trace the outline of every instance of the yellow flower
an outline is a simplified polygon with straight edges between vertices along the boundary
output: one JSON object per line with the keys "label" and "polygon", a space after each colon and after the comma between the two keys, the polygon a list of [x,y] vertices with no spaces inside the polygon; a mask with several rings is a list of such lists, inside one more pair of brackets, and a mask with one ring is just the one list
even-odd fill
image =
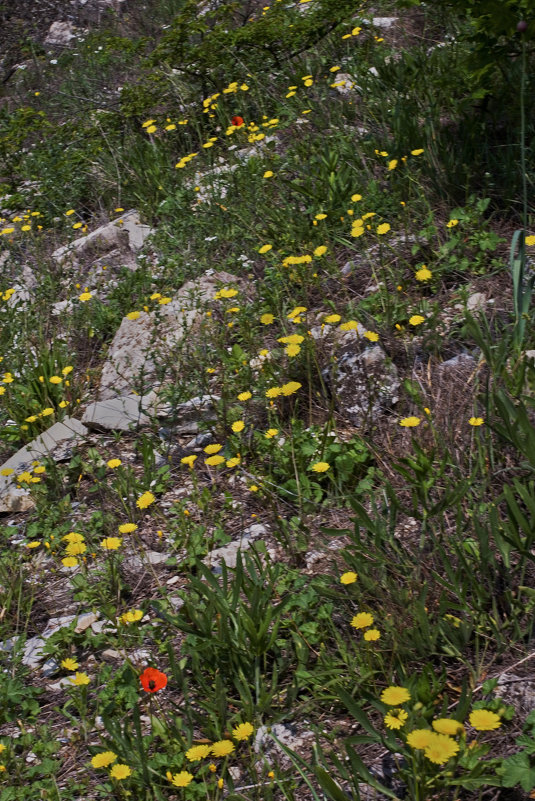
{"label": "yellow flower", "polygon": [[435,764],[442,765],[449,761],[450,758],[457,754],[459,750],[459,746],[456,741],[444,734],[437,734],[432,732],[429,737],[429,740],[424,752],[425,757]]}
{"label": "yellow flower", "polygon": [[417,156],[422,154],[424,151],[423,147],[418,149],[415,149],[411,151],[411,155]]}
{"label": "yellow flower", "polygon": [[121,465],[122,461],[117,458],[113,458],[115,459],[112,459],[107,462],[107,466],[112,469],[117,467]]}
{"label": "yellow flower", "polygon": [[471,417],[468,422],[469,422],[469,425],[477,427],[483,425],[484,421],[484,419],[480,417]]}
{"label": "yellow flower", "polygon": [[142,619],[144,614],[142,610],[135,609],[137,610],[131,610],[127,612],[120,616],[120,621],[125,625],[131,623],[138,622]]}
{"label": "yellow flower", "polygon": [[65,376],[69,375],[73,370],[73,366],[67,366],[61,370],[63,376]]}
{"label": "yellow flower", "polygon": [[216,466],[225,462],[225,458],[221,455],[216,455],[208,457],[205,461],[205,464],[209,466]]}
{"label": "yellow flower", "polygon": [[327,462],[318,462],[314,464],[313,464],[310,469],[315,472],[320,473],[327,472],[325,471],[329,470],[330,466]]}
{"label": "yellow flower", "polygon": [[357,202],[361,200],[362,199],[362,195],[358,194],[353,194],[351,197],[351,201],[353,202]]}
{"label": "yellow flower", "polygon": [[384,723],[388,728],[393,730],[397,730],[403,727],[408,718],[408,713],[400,708],[389,711],[384,718]]}
{"label": "yellow flower", "polygon": [[340,578],[340,583],[344,585],[349,585],[354,583],[358,580],[358,576],[355,572],[349,571],[342,574]]}
{"label": "yellow flower", "polygon": [[118,528],[119,533],[124,534],[128,534],[134,532],[139,527],[135,524],[131,523],[126,523],[119,525]]}
{"label": "yellow flower", "polygon": [[403,427],[415,427],[419,425],[421,421],[419,417],[411,416],[410,417],[404,418],[400,420],[399,425]]}
{"label": "yellow flower", "polygon": [[294,334],[282,337],[277,340],[284,344],[301,344],[304,340],[304,336],[297,334]]}
{"label": "yellow flower", "polygon": [[79,663],[75,659],[71,658],[67,658],[61,661],[61,667],[67,670],[73,671],[77,671],[79,667]]}
{"label": "yellow flower", "polygon": [[94,768],[99,768],[106,767],[111,764],[117,759],[117,755],[111,751],[107,751],[94,755],[91,760],[91,763]]}
{"label": "yellow flower", "polygon": [[302,386],[302,384],[296,381],[292,381],[282,386],[281,389],[283,395],[288,396],[293,394],[299,390]]}
{"label": "yellow flower", "polygon": [[45,417],[54,414],[54,409],[50,407],[46,407],[48,408],[43,409],[40,415]]}
{"label": "yellow flower", "polygon": [[301,306],[296,306],[287,316],[287,318],[291,320],[301,315],[305,312],[307,311],[307,307]]}
{"label": "yellow flower", "polygon": [[451,219],[446,225],[446,227],[451,228],[457,225],[458,225],[459,221],[458,219]]}
{"label": "yellow flower", "polygon": [[279,429],[271,428],[266,431],[266,432],[264,436],[269,439],[273,438],[279,433],[278,430]]}
{"label": "yellow flower", "polygon": [[237,396],[238,400],[243,401],[249,400],[252,396],[251,392],[247,391],[241,393]]}
{"label": "yellow flower", "polygon": [[327,215],[323,213],[319,213],[315,215],[315,219],[318,220],[322,220],[326,218],[327,216]]}
{"label": "yellow flower", "polygon": [[84,541],[84,536],[77,532],[70,532],[62,537],[63,540],[72,543],[80,543]]}
{"label": "yellow flower", "polygon": [[204,448],[204,452],[209,455],[218,453],[222,448],[223,446],[220,444],[214,444],[216,443],[208,445]]}
{"label": "yellow flower", "polygon": [[84,686],[90,684],[90,677],[84,672],[76,672],[74,677],[72,676],[69,677],[71,683],[76,686]]}
{"label": "yellow flower", "polygon": [[136,506],[140,509],[145,509],[155,501],[155,497],[150,491],[146,491],[138,498],[136,502]]}
{"label": "yellow flower", "polygon": [[243,431],[245,424],[243,420],[238,420],[233,423],[231,427],[233,432],[236,433]]}
{"label": "yellow flower", "polygon": [[365,641],[377,641],[380,637],[381,635],[379,630],[375,628],[366,631],[363,636]]}
{"label": "yellow flower", "polygon": [[231,468],[235,467],[240,464],[241,460],[240,454],[226,461],[226,467]]}
{"label": "yellow flower", "polygon": [[227,299],[234,297],[238,294],[238,290],[233,288],[223,288],[218,293],[219,297]]}
{"label": "yellow flower", "polygon": [[68,556],[75,556],[80,555],[86,552],[87,546],[82,542],[71,542],[66,546],[65,551]]}
{"label": "yellow flower", "polygon": [[358,330],[358,326],[359,326],[358,322],[354,320],[350,320],[341,324],[339,327],[340,330],[345,331]]}
{"label": "yellow flower", "polygon": [[273,314],[268,313],[264,314],[260,317],[260,322],[265,325],[268,325],[273,323],[275,318]]}
{"label": "yellow flower", "polygon": [[411,695],[408,689],[398,686],[390,686],[382,691],[380,698],[382,702],[390,706],[397,706],[410,700],[411,699]]}
{"label": "yellow flower", "polygon": [[91,299],[92,295],[90,292],[84,292],[79,296],[79,300],[82,302],[85,302]]}
{"label": "yellow flower", "polygon": [[425,322],[425,318],[423,316],[419,315],[414,315],[409,318],[409,321],[408,321],[410,325],[415,326],[419,325]]}
{"label": "yellow flower", "polygon": [[52,375],[49,380],[51,384],[59,384],[62,382],[62,378],[60,376]]}
{"label": "yellow flower", "polygon": [[387,223],[382,223],[384,224],[380,224],[377,228],[377,234],[381,235],[386,234],[389,230],[390,232],[390,225]]}
{"label": "yellow flower", "polygon": [[290,344],[285,348],[285,352],[289,357],[293,357],[299,354],[301,350],[300,346],[295,344]]}
{"label": "yellow flower", "polygon": [[264,171],[263,178],[268,178],[273,177],[274,173],[270,170]]}
{"label": "yellow flower", "polygon": [[433,734],[433,732],[429,729],[415,729],[408,734],[407,739],[407,744],[412,748],[422,750],[426,748]]}
{"label": "yellow flower", "polygon": [[471,712],[469,718],[469,722],[472,727],[478,731],[489,731],[497,729],[501,726],[501,719],[496,713],[483,709],[478,709]]}
{"label": "yellow flower", "polygon": [[139,311],[133,311],[127,314],[126,313],[126,318],[133,321],[137,320],[140,316],[141,312]]}
{"label": "yellow flower", "polygon": [[535,235],[530,235],[525,237],[525,243],[527,246],[531,246],[535,245]]}
{"label": "yellow flower", "polygon": [[266,244],[262,246],[261,246],[258,252],[259,254],[263,254],[266,253],[272,249],[272,245],[270,244]]}
{"label": "yellow flower", "polygon": [[333,323],[333,324],[338,322],[341,320],[341,316],[337,314],[333,314],[329,315],[324,318],[324,322],[330,324],[328,323]]}
{"label": "yellow flower", "polygon": [[374,618],[372,614],[367,612],[360,612],[352,618],[350,625],[355,628],[358,629],[366,628],[370,626],[374,623]]}
{"label": "yellow flower", "polygon": [[181,771],[180,773],[172,774],[169,770],[166,774],[167,779],[176,787],[187,787],[191,782],[194,778],[192,774],[186,771]]}
{"label": "yellow flower", "polygon": [[0,475],[6,477],[13,474],[14,473],[14,469],[12,468],[4,468],[0,471]]}
{"label": "yellow flower", "polygon": [[252,724],[248,722],[244,722],[237,725],[232,731],[234,738],[239,741],[247,740],[254,732],[254,728]]}
{"label": "yellow flower", "polygon": [[432,726],[435,731],[441,734],[453,736],[464,732],[464,727],[458,720],[447,718],[440,718],[432,721]]}
{"label": "yellow flower", "polygon": [[416,270],[415,276],[416,280],[421,281],[426,281],[432,277],[432,273],[425,265],[421,265],[423,266],[417,271]]}
{"label": "yellow flower", "polygon": [[368,331],[366,332],[365,332],[363,336],[367,339],[372,342],[376,342],[379,340],[379,336],[376,332]]}
{"label": "yellow flower", "polygon": [[109,550],[116,550],[120,547],[122,543],[122,539],[117,537],[108,537],[101,541],[101,545],[104,549]]}
{"label": "yellow flower", "polygon": [[110,777],[118,780],[122,780],[130,776],[132,772],[129,766],[125,764],[118,763],[113,766],[110,772]]}
{"label": "yellow flower", "polygon": [[316,257],[320,257],[324,255],[327,251],[327,247],[322,245],[323,246],[318,246],[313,252],[314,256]]}
{"label": "yellow flower", "polygon": [[235,747],[231,740],[223,740],[214,743],[211,748],[212,756],[219,757],[224,757],[228,755],[234,751]]}
{"label": "yellow flower", "polygon": [[278,387],[272,387],[267,390],[265,394],[267,398],[273,398],[277,397],[282,394],[282,388]]}
{"label": "yellow flower", "polygon": [[66,567],[74,567],[78,564],[78,560],[73,556],[70,556],[62,558],[62,564]]}
{"label": "yellow flower", "polygon": [[200,760],[209,756],[211,752],[211,746],[207,744],[192,746],[186,753],[185,755],[188,760],[192,762],[200,761]]}
{"label": "yellow flower", "polygon": [[398,161],[397,159],[394,159],[389,161],[387,167],[389,171],[393,170],[397,167]]}
{"label": "yellow flower", "polygon": [[32,541],[28,543],[27,543],[26,547],[30,549],[34,549],[40,546],[42,542],[38,541]]}
{"label": "yellow flower", "polygon": [[188,467],[193,468],[194,463],[197,458],[197,454],[192,454],[181,458],[181,462],[182,464],[186,464]]}
{"label": "yellow flower", "polygon": [[20,473],[17,477],[18,482],[23,483],[27,483],[31,481],[32,477],[31,473],[27,471],[23,471],[25,472]]}

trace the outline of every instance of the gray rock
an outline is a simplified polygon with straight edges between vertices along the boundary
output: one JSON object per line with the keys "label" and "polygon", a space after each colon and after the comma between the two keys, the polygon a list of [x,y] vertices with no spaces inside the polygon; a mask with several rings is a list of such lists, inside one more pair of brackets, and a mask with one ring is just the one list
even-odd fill
{"label": "gray rock", "polygon": [[75,29],[71,22],[65,21],[66,22],[55,21],[50,27],[44,42],[45,45],[48,45],[62,47],[69,45],[72,40],[76,38]]}
{"label": "gray rock", "polygon": [[40,637],[36,636],[29,639],[25,642],[22,657],[22,663],[27,666],[33,669],[37,668],[45,658],[43,651],[46,644],[46,640]]}
{"label": "gray rock", "polygon": [[149,565],[155,566],[166,562],[171,557],[171,553],[165,553],[148,550],[141,555],[136,554],[136,555],[129,557],[124,560],[124,564],[128,569],[137,571],[142,569]]}
{"label": "gray rock", "polygon": [[504,672],[498,679],[498,684],[495,690],[495,694],[503,699],[505,703],[514,706],[520,717],[524,717],[535,708],[535,680],[532,680],[528,677],[520,677],[512,673]]}
{"label": "gray rock", "polygon": [[78,616],[75,628],[75,633],[82,633],[88,628],[94,624],[98,619],[100,615],[99,613],[89,612]]}
{"label": "gray rock", "polygon": [[124,318],[110,346],[108,358],[102,370],[100,386],[100,399],[107,399],[138,389],[140,384],[152,385],[155,371],[155,356],[166,354],[185,337],[198,317],[200,307],[214,296],[220,284],[235,283],[236,278],[228,273],[208,271],[199,280],[187,282],[178,292],[175,299],[150,313],[142,312],[136,320]]}
{"label": "gray rock", "polygon": [[52,255],[57,264],[62,264],[67,260],[73,260],[90,250],[97,249],[108,251],[112,248],[123,245],[128,245],[132,251],[136,252],[141,249],[146,239],[153,231],[149,226],[141,224],[138,211],[132,210],[114,220],[98,228],[94,231],[54,251]]}
{"label": "gray rock", "polygon": [[62,422],[58,422],[7,460],[0,469],[13,469],[14,473],[10,476],[0,476],[0,512],[17,512],[25,511],[33,507],[34,503],[28,490],[24,489],[18,489],[16,485],[16,476],[25,470],[31,468],[32,462],[45,456],[57,460],[58,449],[61,456],[61,447],[68,443],[72,443],[88,434],[88,429],[76,419],[67,417]]}
{"label": "gray rock", "polygon": [[49,678],[57,674],[60,669],[60,666],[57,661],[53,658],[49,658],[41,667],[41,672],[43,676]]}
{"label": "gray rock", "polygon": [[377,16],[372,19],[372,24],[376,27],[387,29],[391,28],[398,20],[398,17],[381,17]]}
{"label": "gray rock", "polygon": [[440,364],[438,368],[441,374],[451,371],[460,371],[471,370],[476,367],[476,362],[473,356],[465,353],[461,353],[456,356]]}
{"label": "gray rock", "polygon": [[105,649],[101,654],[102,658],[106,661],[115,661],[124,659],[124,654],[122,654],[118,651],[110,648],[111,649]]}
{"label": "gray rock", "polygon": [[89,405],[84,413],[82,420],[90,428],[127,431],[141,426],[150,424],[151,419],[146,412],[151,410],[151,403],[153,397],[136,395],[132,394],[121,397],[95,402]]}
{"label": "gray rock", "polygon": [[68,615],[49,619],[47,625],[41,635],[44,641],[63,628],[68,628],[76,619],[76,615]]}
{"label": "gray rock", "polygon": [[485,293],[477,292],[470,295],[467,300],[466,307],[470,311],[472,311],[484,309],[487,302],[487,299]]}
{"label": "gray rock", "polygon": [[227,196],[229,185],[229,175],[238,167],[237,163],[233,165],[225,164],[202,173],[196,173],[193,185],[199,187],[200,191],[196,192],[196,198],[198,202],[205,202],[216,196],[219,199],[223,199]]}
{"label": "gray rock", "polygon": [[59,679],[58,681],[51,684],[47,685],[47,690],[54,692],[58,692],[68,687],[73,686],[69,676],[66,676]]}
{"label": "gray rock", "polygon": [[338,410],[357,427],[372,422],[386,408],[397,402],[400,383],[397,371],[394,365],[387,362],[386,355],[379,345],[359,351],[353,346],[349,346],[339,357],[334,374],[324,373],[326,379],[335,398]]}
{"label": "gray rock", "polygon": [[292,763],[277,741],[289,749],[299,754],[307,747],[314,738],[313,732],[308,730],[298,732],[296,725],[275,724],[269,727],[264,725],[259,727],[255,735],[253,746],[255,752],[262,755],[270,765],[279,764],[284,768],[289,767]]}
{"label": "gray rock", "polygon": [[203,559],[203,563],[208,567],[212,569],[212,572],[221,573],[221,567],[223,563],[228,567],[235,568],[237,563],[238,553],[246,551],[250,548],[253,541],[264,535],[268,530],[263,524],[254,524],[243,531],[242,536],[239,540],[234,540],[226,545],[213,550]]}
{"label": "gray rock", "polygon": [[356,95],[359,90],[359,88],[351,75],[339,71],[334,78],[332,86],[340,95],[345,96],[352,94]]}

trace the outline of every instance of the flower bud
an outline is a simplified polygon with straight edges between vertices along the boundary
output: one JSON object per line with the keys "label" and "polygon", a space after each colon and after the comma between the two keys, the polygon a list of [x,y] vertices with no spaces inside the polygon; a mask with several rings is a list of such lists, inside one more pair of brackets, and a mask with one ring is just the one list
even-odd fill
{"label": "flower bud", "polygon": [[528,26],[526,21],[523,20],[518,22],[516,28],[517,32],[522,33],[526,31]]}

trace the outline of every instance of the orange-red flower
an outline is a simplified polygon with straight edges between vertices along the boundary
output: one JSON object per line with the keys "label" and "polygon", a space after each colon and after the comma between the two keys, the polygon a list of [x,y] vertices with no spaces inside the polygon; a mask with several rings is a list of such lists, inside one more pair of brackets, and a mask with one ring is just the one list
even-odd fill
{"label": "orange-red flower", "polygon": [[140,676],[140,680],[143,688],[146,692],[154,693],[166,687],[167,683],[167,676],[163,673],[156,669],[151,667],[147,667]]}
{"label": "orange-red flower", "polygon": [[231,120],[232,125],[239,127],[244,124],[244,118],[238,115],[237,116],[233,116]]}

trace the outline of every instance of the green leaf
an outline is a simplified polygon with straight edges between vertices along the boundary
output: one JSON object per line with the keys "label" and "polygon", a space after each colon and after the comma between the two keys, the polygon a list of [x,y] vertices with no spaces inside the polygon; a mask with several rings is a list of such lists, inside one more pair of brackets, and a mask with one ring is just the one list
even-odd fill
{"label": "green leaf", "polygon": [[347,796],[339,786],[323,768],[315,766],[314,771],[320,785],[329,798],[333,801],[347,801]]}
{"label": "green leaf", "polygon": [[527,792],[531,791],[535,786],[535,768],[531,763],[529,757],[524,751],[513,755],[504,761],[503,765],[502,784],[505,787],[512,787],[518,784]]}

